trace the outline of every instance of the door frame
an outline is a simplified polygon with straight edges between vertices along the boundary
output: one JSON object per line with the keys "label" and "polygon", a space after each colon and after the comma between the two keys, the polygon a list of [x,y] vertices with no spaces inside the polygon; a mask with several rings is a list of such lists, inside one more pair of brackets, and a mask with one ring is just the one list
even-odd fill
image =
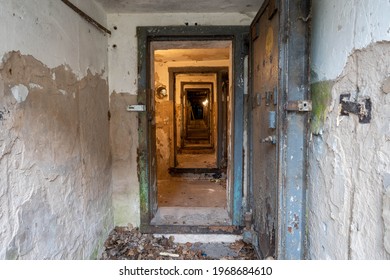
{"label": "door frame", "polygon": [[283,33],[280,39],[280,56],[279,67],[281,72],[280,87],[283,107],[279,109],[284,113],[279,115],[277,122],[281,123],[281,137],[279,144],[279,153],[280,169],[278,173],[279,187],[279,210],[278,219],[279,223],[276,254],[279,259],[304,259],[306,255],[306,200],[307,178],[309,133],[309,123],[310,111],[287,110],[287,104],[310,99],[310,33],[311,11],[311,0],[296,1],[282,0],[274,0],[279,1],[280,15],[280,27]]}
{"label": "door frame", "polygon": [[[138,49],[138,103],[146,105],[147,94],[152,94],[150,80],[151,80],[150,65],[151,61],[150,54],[150,42],[155,41],[208,41],[223,40],[232,42],[232,68],[234,88],[232,114],[232,137],[231,141],[232,147],[232,166],[231,170],[233,181],[233,191],[230,203],[232,222],[232,226],[241,226],[243,220],[242,216],[243,194],[243,140],[244,118],[244,91],[245,87],[244,82],[244,63],[245,57],[248,53],[248,40],[249,26],[152,26],[148,27],[137,27]],[[155,199],[149,186],[151,176],[153,176],[151,168],[151,156],[153,144],[148,136],[149,129],[149,118],[153,118],[154,112],[147,112],[139,112],[139,144],[137,161],[138,167],[138,176],[140,187],[140,227],[142,232],[153,232],[164,231],[163,227],[152,227],[151,222],[155,210],[152,201]],[[199,232],[200,227],[185,227],[177,226],[179,232]],[[175,226],[171,226],[165,230],[175,231]]]}

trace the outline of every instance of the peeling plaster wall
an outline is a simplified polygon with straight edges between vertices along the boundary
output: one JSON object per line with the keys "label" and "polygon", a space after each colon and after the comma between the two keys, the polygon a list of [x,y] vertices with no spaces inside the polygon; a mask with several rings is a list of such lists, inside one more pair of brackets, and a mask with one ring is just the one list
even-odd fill
{"label": "peeling plaster wall", "polygon": [[[0,48],[0,59],[5,54],[11,50],[16,50],[24,54],[32,55],[51,69],[64,64],[69,66],[79,79],[87,75],[88,70],[94,74],[103,72],[107,76],[107,37],[93,26],[88,23],[66,5],[60,1],[46,0],[14,0],[10,1],[6,0],[0,0],[0,16],[3,24],[0,25],[0,36],[7,39],[1,41]],[[74,0],[71,2],[100,23],[106,25],[106,15],[103,9],[90,0]]]}
{"label": "peeling plaster wall", "polygon": [[312,0],[312,69],[315,74],[312,78],[315,81],[332,80],[338,77],[343,70],[347,61],[348,57],[354,49],[361,49],[376,41],[389,40],[390,32],[389,20],[390,8],[390,4],[388,0],[345,0],[341,1],[335,0],[329,0],[325,1],[317,0]]}
{"label": "peeling plaster wall", "polygon": [[[113,225],[111,179],[111,164],[108,114],[109,104],[107,80],[104,73],[107,68],[107,37],[83,20],[60,1],[4,1],[0,0],[0,12],[3,24],[0,28],[0,36],[7,39],[0,42],[0,56],[2,60],[0,69],[0,259],[96,259],[103,248],[103,243]],[[102,23],[105,24],[105,17],[100,7],[89,1],[73,1]]]}
{"label": "peeling plaster wall", "polygon": [[[389,241],[390,237],[389,197],[390,151],[390,95],[386,86],[390,78],[390,28],[388,18],[390,11],[390,2],[386,0],[370,1],[327,1],[313,0],[312,21],[312,74],[313,82],[311,90],[313,105],[311,129],[312,137],[309,150],[308,207],[308,257],[312,259],[390,259]],[[359,123],[358,115],[340,116],[339,94],[350,93],[353,101],[369,97],[372,102],[372,118],[369,124]]]}
{"label": "peeling plaster wall", "polygon": [[[138,125],[137,114],[124,112],[128,101],[135,103],[137,91],[137,47],[136,26],[160,26],[185,25],[185,22],[192,26],[196,23],[200,25],[250,25],[255,13],[244,14],[236,13],[176,13],[172,14],[161,13],[157,14],[107,14],[108,28],[114,32],[109,39],[108,55],[109,59],[109,90],[111,95],[110,103],[119,98],[122,103],[118,103],[110,108],[112,115],[120,118],[115,124],[111,121],[111,129],[112,149],[130,155],[131,159],[127,161],[123,161],[119,154],[113,154],[113,186],[115,211],[114,215],[115,225],[126,225],[130,223],[136,226],[140,224],[139,199],[139,184],[137,176],[137,156],[138,140],[137,135]],[[119,132],[117,125],[127,128],[126,132]]]}

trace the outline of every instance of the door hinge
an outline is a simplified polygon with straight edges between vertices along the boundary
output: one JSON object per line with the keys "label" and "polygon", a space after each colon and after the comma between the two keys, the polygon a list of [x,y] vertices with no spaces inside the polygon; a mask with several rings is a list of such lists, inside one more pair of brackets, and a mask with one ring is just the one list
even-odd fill
{"label": "door hinge", "polygon": [[348,116],[350,114],[348,113],[356,114],[359,118],[359,123],[370,123],[371,119],[372,102],[371,102],[370,98],[367,97],[362,99],[358,101],[354,101],[350,100],[351,98],[351,94],[341,94],[340,97],[340,104],[341,108],[340,113],[342,115]]}
{"label": "door hinge", "polygon": [[286,105],[285,106],[285,110],[287,111],[306,112],[311,112],[312,110],[312,101],[310,100],[298,100],[296,101],[288,101]]}

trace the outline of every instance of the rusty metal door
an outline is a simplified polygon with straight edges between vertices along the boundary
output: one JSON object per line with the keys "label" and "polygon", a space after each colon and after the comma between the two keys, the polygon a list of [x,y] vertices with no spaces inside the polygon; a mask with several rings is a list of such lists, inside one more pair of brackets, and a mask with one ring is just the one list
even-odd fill
{"label": "rusty metal door", "polygon": [[300,101],[309,105],[307,98],[308,92],[308,63],[309,59],[308,46],[308,25],[310,1],[266,0],[251,25],[250,56],[250,109],[249,119],[250,127],[251,168],[249,177],[250,187],[250,204],[252,208],[254,226],[260,251],[264,258],[271,256],[280,259],[303,259],[304,249],[305,208],[307,113],[309,106],[300,111],[297,105]]}
{"label": "rusty metal door", "polygon": [[274,1],[266,1],[255,22],[251,27],[252,57],[252,87],[251,94],[252,112],[251,116],[252,124],[252,163],[251,178],[253,194],[253,213],[256,229],[259,235],[259,245],[264,256],[270,256],[274,255],[275,247],[275,234],[277,230],[277,148],[276,114],[278,101],[278,87],[279,75],[278,66],[279,56],[278,45],[279,23],[279,13]]}

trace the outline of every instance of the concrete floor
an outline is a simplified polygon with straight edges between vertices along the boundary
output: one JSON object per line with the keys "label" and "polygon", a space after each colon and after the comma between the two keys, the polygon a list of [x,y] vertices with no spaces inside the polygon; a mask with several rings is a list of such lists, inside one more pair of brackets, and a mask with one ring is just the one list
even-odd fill
{"label": "concrete floor", "polygon": [[219,180],[211,179],[198,179],[195,177],[171,177],[171,180],[158,180],[158,203],[159,207],[213,207],[226,208],[227,204],[226,193],[226,180],[218,179]]}
{"label": "concrete floor", "polygon": [[178,163],[177,168],[215,168],[217,167],[216,162],[216,153],[196,154],[183,153],[181,154],[177,154],[177,159]]}
{"label": "concrete floor", "polygon": [[153,225],[231,225],[231,220],[229,217],[227,209],[226,186],[226,180],[222,179],[206,179],[206,177],[193,175],[189,177],[173,177],[169,180],[158,180],[158,209],[157,213],[152,221]]}

